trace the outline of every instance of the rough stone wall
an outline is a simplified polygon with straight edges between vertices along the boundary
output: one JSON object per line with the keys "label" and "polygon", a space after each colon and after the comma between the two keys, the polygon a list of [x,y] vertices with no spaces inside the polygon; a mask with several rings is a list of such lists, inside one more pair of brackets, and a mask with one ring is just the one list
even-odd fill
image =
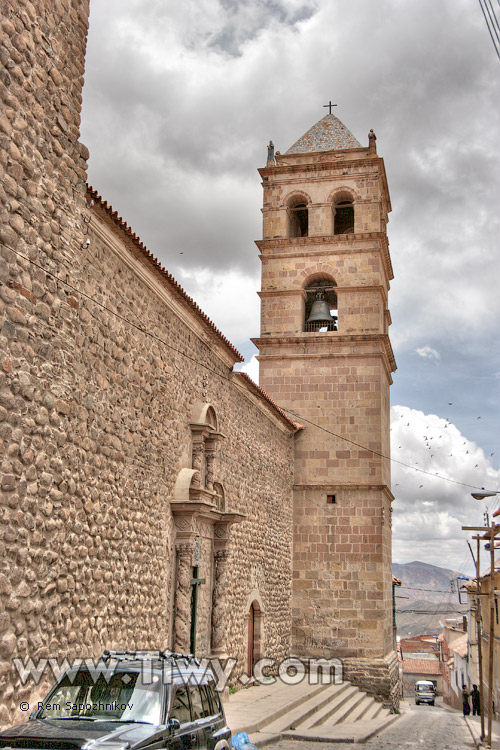
{"label": "rough stone wall", "polygon": [[[6,0],[1,3],[0,144],[0,429],[3,451],[1,470],[1,534],[2,556],[0,622],[0,689],[2,693],[0,721],[8,720],[11,710],[30,690],[14,690],[11,658],[16,654],[40,656],[57,647],[64,651],[87,633],[92,613],[71,608],[78,602],[82,576],[91,574],[83,565],[86,550],[79,533],[88,513],[92,513],[94,499],[81,491],[80,479],[87,469],[83,464],[78,472],[61,461],[61,448],[68,443],[69,409],[67,396],[76,375],[66,369],[72,346],[67,320],[72,316],[71,295],[54,281],[54,273],[71,280],[76,250],[84,240],[81,213],[84,203],[87,151],[78,141],[88,10],[88,2],[81,0],[38,1]],[[54,538],[67,555],[67,564],[55,564]],[[100,535],[99,522],[92,521],[94,540]],[[113,575],[108,561],[102,575]],[[96,600],[101,596],[96,583],[92,592]],[[86,408],[76,402],[73,409]],[[71,448],[73,458],[79,449]]]}
{"label": "rough stone wall", "polygon": [[364,691],[380,700],[388,708],[398,709],[401,698],[401,680],[396,652],[392,652],[383,659],[362,659],[345,660],[344,665],[344,678],[358,686]]}
{"label": "rough stone wall", "polygon": [[[226,438],[216,458],[215,477],[225,488],[226,508],[248,515],[230,540],[230,582],[227,590],[228,654],[241,657],[240,672],[245,669],[247,599],[257,583],[265,609],[265,652],[279,658],[290,651],[289,613],[293,431],[269,404],[256,399],[230,376],[234,355],[169,285],[98,205],[91,208],[85,200],[86,149],[77,142],[88,8],[83,0],[42,0],[35,2],[2,2],[1,138],[0,359],[0,434],[3,449],[0,503],[2,566],[0,577],[0,724],[24,719],[17,709],[21,700],[36,701],[53,677],[49,670],[37,687],[30,680],[23,686],[11,659],[98,657],[104,648],[171,647],[174,555],[174,528],[169,504],[178,470],[189,465],[192,438],[189,423],[194,403],[202,399],[213,403]],[[209,575],[199,610],[208,630],[211,579]],[[208,645],[208,632],[200,633],[201,645]],[[202,563],[209,565],[207,549]]]}

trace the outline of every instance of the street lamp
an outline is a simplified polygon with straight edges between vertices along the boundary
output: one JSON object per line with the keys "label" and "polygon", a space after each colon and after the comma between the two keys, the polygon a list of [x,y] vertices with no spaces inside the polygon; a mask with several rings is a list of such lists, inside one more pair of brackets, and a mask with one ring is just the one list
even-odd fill
{"label": "street lamp", "polygon": [[[500,529],[493,520],[488,535],[484,534],[482,538],[489,538],[490,550],[490,572],[489,599],[490,608],[489,619],[489,650],[488,673],[488,718],[487,743],[491,748],[493,705],[494,639],[495,597],[495,537]],[[478,665],[480,688],[481,740],[484,736],[484,717],[482,666],[482,657],[480,623],[479,558],[479,536],[478,541],[478,556],[476,566],[477,598],[476,625],[478,643]],[[474,499],[481,500],[496,496],[498,492],[480,490],[470,494]],[[479,527],[474,530],[481,530]]]}
{"label": "street lamp", "polygon": [[483,500],[483,499],[495,496],[500,493],[496,492],[495,492],[480,490],[482,491],[477,491],[471,494],[472,497],[477,500]]}

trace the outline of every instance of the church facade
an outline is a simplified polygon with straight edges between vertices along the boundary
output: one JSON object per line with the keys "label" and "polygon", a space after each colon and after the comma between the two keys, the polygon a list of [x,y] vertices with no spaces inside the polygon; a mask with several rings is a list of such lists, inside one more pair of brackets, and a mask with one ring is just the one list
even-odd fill
{"label": "church facade", "polygon": [[264,229],[259,246],[262,260],[262,327],[259,339],[260,387],[234,368],[241,356],[99,193],[86,185],[87,149],[78,141],[88,13],[85,0],[7,0],[2,5],[2,45],[6,55],[0,83],[2,137],[0,256],[0,429],[2,444],[0,511],[2,562],[0,573],[0,723],[20,720],[19,702],[38,698],[54,675],[47,672],[38,684],[22,679],[13,661],[98,657],[105,648],[165,648],[237,660],[233,678],[252,673],[257,660],[323,656],[342,659],[346,675],[387,703],[395,703],[397,676],[391,629],[390,494],[388,392],[394,362],[388,338],[387,295],[391,271],[385,227],[390,204],[383,164],[373,144],[364,149],[333,115],[329,115],[284,155],[270,153],[261,174],[264,188]]}

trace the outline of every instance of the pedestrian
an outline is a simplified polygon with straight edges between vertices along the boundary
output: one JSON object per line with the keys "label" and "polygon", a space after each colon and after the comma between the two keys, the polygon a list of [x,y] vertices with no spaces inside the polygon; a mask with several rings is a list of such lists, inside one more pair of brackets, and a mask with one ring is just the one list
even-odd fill
{"label": "pedestrian", "polygon": [[471,692],[472,704],[472,714],[480,716],[480,693],[476,684],[473,684],[473,688]]}
{"label": "pedestrian", "polygon": [[471,708],[470,710],[469,697],[469,693],[465,684],[462,687],[462,695],[463,709],[463,713],[464,717],[470,714]]}

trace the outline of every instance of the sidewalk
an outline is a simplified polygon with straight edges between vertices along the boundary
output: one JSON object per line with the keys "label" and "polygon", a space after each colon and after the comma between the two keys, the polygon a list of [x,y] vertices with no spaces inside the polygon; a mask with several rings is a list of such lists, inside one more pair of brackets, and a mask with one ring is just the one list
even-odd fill
{"label": "sidewalk", "polygon": [[[485,741],[481,742],[480,737],[481,726],[480,723],[480,717],[470,715],[465,717],[465,720],[470,730],[477,748],[482,747],[486,747]],[[495,750],[500,750],[500,722],[496,721],[493,721],[492,726],[492,742],[491,747]],[[485,736],[487,732],[487,718],[485,715],[484,722]]]}

